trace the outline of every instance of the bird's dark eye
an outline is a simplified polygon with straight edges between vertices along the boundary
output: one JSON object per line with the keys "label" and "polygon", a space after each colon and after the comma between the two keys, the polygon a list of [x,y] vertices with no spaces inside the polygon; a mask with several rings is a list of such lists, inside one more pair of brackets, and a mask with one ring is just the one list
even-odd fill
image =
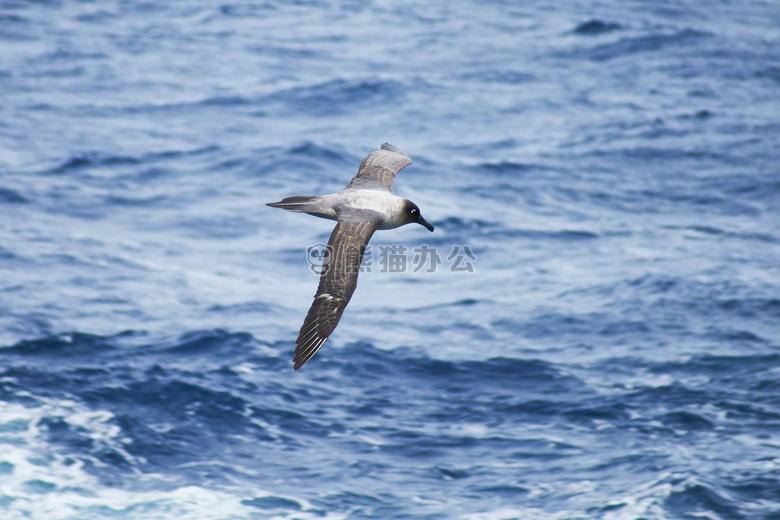
{"label": "bird's dark eye", "polygon": [[410,214],[415,215],[413,214],[417,214],[418,210],[416,208],[412,208],[410,211]]}

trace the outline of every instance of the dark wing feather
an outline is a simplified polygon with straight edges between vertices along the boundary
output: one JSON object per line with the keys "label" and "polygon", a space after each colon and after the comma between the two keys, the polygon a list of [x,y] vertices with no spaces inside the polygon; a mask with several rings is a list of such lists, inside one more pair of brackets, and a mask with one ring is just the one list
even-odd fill
{"label": "dark wing feather", "polygon": [[340,220],[330,237],[328,245],[330,260],[323,270],[317,292],[299,333],[293,358],[294,370],[298,370],[312,358],[321,347],[336,327],[356,287],[361,260],[367,244],[379,224],[374,221],[354,221]]}
{"label": "dark wing feather", "polygon": [[379,150],[372,152],[364,158],[360,166],[357,174],[347,186],[348,189],[352,188],[383,187],[391,191],[396,174],[405,167],[412,164],[412,160],[403,152],[399,149],[385,142]]}

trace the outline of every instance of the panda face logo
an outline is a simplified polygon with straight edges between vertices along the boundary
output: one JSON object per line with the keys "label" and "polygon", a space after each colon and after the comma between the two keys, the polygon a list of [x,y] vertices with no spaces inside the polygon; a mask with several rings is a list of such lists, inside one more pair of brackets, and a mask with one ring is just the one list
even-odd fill
{"label": "panda face logo", "polygon": [[324,244],[316,244],[307,248],[306,253],[308,263],[309,261],[310,268],[315,274],[319,275],[327,270],[332,258],[332,253],[331,248]]}

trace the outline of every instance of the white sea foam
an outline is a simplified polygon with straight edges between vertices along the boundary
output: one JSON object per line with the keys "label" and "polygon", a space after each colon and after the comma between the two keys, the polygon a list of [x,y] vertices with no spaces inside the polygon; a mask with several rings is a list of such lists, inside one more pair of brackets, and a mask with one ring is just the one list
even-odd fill
{"label": "white sea foam", "polygon": [[[112,413],[87,410],[74,402],[49,400],[36,407],[0,401],[0,516],[5,520],[84,520],[111,518],[134,520],[244,520],[257,510],[251,506],[251,499],[275,496],[261,490],[244,487],[233,492],[190,485],[177,487],[162,475],[137,473],[128,480],[144,485],[131,485],[126,488],[107,486],[85,469],[85,461],[69,454],[48,439],[42,420],[56,418],[84,431],[94,441],[121,450],[120,429],[111,423]],[[306,501],[288,497],[281,497],[301,504],[294,512],[274,511],[262,517],[281,520],[287,518],[340,520],[343,516],[323,514]],[[101,465],[99,461],[90,458],[89,463]],[[156,481],[160,490],[148,490],[155,487]],[[124,450],[123,456],[132,459]]]}

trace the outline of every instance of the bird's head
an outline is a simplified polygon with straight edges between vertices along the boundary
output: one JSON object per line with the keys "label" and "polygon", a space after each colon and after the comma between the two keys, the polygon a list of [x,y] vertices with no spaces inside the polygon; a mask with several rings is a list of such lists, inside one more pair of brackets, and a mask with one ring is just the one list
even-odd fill
{"label": "bird's head", "polygon": [[425,227],[432,232],[434,231],[434,226],[427,221],[422,216],[418,206],[409,200],[405,200],[404,209],[405,224],[412,223],[416,223],[421,225]]}

